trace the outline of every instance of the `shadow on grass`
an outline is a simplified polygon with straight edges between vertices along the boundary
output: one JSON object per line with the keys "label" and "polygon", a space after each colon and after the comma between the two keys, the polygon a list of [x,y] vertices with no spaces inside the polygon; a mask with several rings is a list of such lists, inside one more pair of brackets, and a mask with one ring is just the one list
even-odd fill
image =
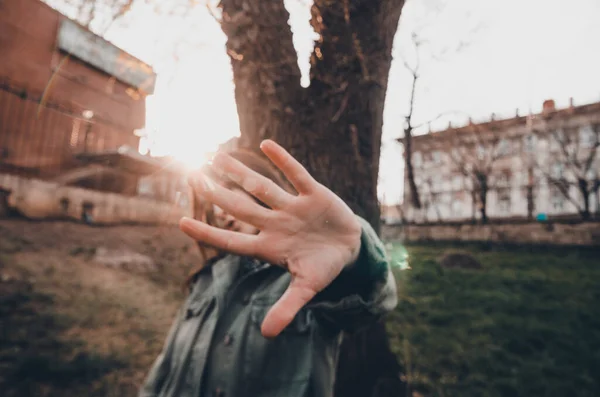
{"label": "shadow on grass", "polygon": [[80,395],[106,395],[104,390],[91,390],[90,385],[107,374],[124,367],[124,364],[115,358],[96,355],[85,352],[83,342],[60,340],[59,336],[68,326],[68,320],[52,314],[52,297],[35,292],[30,283],[17,280],[0,282],[0,389],[4,397],[52,396],[71,395],[77,390],[81,390]]}

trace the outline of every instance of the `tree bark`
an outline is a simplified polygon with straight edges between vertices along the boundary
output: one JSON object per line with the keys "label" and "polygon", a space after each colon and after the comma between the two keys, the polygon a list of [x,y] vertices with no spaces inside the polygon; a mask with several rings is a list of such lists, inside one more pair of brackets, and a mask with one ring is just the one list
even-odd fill
{"label": "tree bark", "polygon": [[532,221],[535,209],[534,188],[534,179],[533,168],[529,167],[528,170],[528,183],[526,188],[527,210],[527,219]]}
{"label": "tree bark", "polygon": [[596,179],[594,180],[593,189],[595,195],[596,201],[595,217],[600,220],[600,180]]}
{"label": "tree bark", "polygon": [[589,199],[590,191],[587,179],[578,178],[578,187],[583,199],[583,207],[584,208],[580,209],[580,214],[583,220],[590,220],[590,204]]}
{"label": "tree bark", "polygon": [[533,220],[534,210],[535,212],[534,193],[534,189],[533,185],[528,185],[527,188],[526,196],[527,202],[527,218],[529,221]]}
{"label": "tree bark", "polygon": [[480,211],[481,219],[482,224],[487,224],[488,220],[487,213],[487,195],[489,188],[488,183],[488,179],[487,175],[483,174],[479,174],[476,176],[479,190]]}
{"label": "tree bark", "polygon": [[[384,103],[392,57],[391,50],[404,0],[315,0],[311,10],[311,24],[319,36],[311,57],[310,86],[304,89],[300,84],[300,73],[288,23],[289,15],[282,0],[264,0],[253,2],[245,0],[221,0],[220,5],[223,11],[222,28],[228,38],[226,46],[233,68],[235,92],[241,131],[240,145],[257,151],[262,139],[271,138],[281,144],[310,171],[315,178],[336,193],[357,213],[379,230],[380,215],[377,197],[377,186]],[[402,395],[404,387],[399,378],[400,366],[389,348],[383,321],[363,331],[344,338],[335,390],[337,396],[361,397]]]}
{"label": "tree bark", "polygon": [[412,161],[412,128],[406,128],[403,141],[405,150],[404,149],[405,165],[407,172],[407,177],[409,184],[409,189],[410,201],[412,206],[417,209],[421,209],[421,202],[419,192],[415,180],[414,169]]}
{"label": "tree bark", "polygon": [[474,187],[471,191],[471,205],[472,203],[471,212],[471,219],[473,224],[477,223],[476,222],[477,204],[477,196],[475,188]]}

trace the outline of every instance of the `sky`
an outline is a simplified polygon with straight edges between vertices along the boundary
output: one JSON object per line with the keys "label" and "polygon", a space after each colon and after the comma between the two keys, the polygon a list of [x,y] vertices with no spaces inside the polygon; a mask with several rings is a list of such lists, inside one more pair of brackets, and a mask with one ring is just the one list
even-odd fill
{"label": "sky", "polygon": [[[514,116],[518,108],[520,113],[539,112],[544,99],[554,99],[558,107],[568,106],[570,96],[578,104],[600,101],[600,0],[409,0],[404,8],[395,42],[384,114],[383,141],[379,187],[379,199],[389,204],[401,201],[403,192],[403,170],[402,149],[395,139],[401,136],[409,98],[411,79],[401,60],[414,66],[415,50],[410,37],[415,32],[424,43],[419,50],[421,68],[414,113],[416,124],[425,123],[442,113],[453,112],[431,124],[434,131],[444,129],[448,124],[459,125],[471,117],[475,120],[486,120],[494,112],[497,118]],[[141,151],[151,148],[154,155],[172,155],[192,166],[199,166],[205,159],[205,153],[215,150],[218,144],[239,134],[230,63],[224,48],[225,38],[213,16],[202,5],[184,18],[159,18],[151,5],[138,1],[129,14],[110,27],[105,36],[108,40],[153,66],[159,77],[154,95],[147,98],[146,138]],[[310,17],[308,0],[286,0],[286,6],[291,15],[290,20],[305,86],[308,82],[308,61],[315,35],[308,22]]]}

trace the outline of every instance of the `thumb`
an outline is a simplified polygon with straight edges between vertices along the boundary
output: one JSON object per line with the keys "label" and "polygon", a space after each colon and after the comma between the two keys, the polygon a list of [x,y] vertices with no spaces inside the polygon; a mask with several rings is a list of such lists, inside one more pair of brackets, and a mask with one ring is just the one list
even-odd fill
{"label": "thumb", "polygon": [[293,320],[299,311],[316,295],[315,291],[304,286],[300,286],[299,283],[292,280],[288,288],[281,297],[271,308],[266,315],[261,326],[261,332],[264,337],[269,338],[273,338],[280,334]]}

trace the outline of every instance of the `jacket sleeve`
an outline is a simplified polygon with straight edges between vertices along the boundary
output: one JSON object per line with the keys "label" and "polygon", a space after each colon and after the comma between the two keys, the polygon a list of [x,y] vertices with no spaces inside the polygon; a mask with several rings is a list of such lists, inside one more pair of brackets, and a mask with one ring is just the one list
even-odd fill
{"label": "jacket sleeve", "polygon": [[384,314],[394,309],[397,304],[397,291],[395,279],[390,267],[390,263],[382,242],[369,224],[364,219],[359,218],[362,228],[360,253],[356,262],[347,266],[329,286],[315,296],[308,305],[319,322],[325,323],[345,331],[352,331],[375,322]]}

